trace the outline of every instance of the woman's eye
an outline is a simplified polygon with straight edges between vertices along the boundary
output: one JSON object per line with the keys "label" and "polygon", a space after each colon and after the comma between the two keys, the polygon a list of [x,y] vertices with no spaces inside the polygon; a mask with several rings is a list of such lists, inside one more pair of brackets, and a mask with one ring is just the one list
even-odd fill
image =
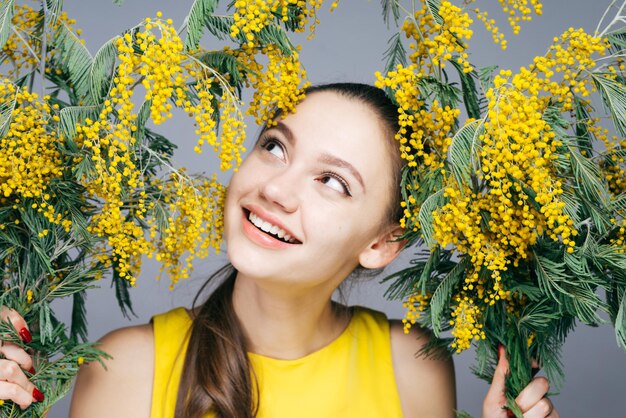
{"label": "woman's eye", "polygon": [[284,159],[285,152],[282,146],[277,140],[272,139],[268,139],[263,142],[262,147],[263,149],[281,159]]}
{"label": "woman's eye", "polygon": [[347,196],[351,196],[349,188],[346,182],[340,177],[336,175],[332,174],[325,174],[319,178],[319,182]]}

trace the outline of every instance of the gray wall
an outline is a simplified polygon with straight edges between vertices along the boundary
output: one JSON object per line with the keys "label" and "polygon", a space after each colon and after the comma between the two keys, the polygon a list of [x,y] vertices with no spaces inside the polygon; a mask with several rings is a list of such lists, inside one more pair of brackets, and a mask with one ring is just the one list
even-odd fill
{"label": "gray wall", "polygon": [[[373,83],[373,73],[382,68],[381,59],[389,34],[380,16],[379,1],[343,0],[333,14],[324,11],[319,15],[322,21],[314,40],[305,44],[302,59],[313,83],[348,80]],[[579,327],[566,343],[563,354],[566,377],[561,393],[554,401],[563,417],[626,417],[621,397],[626,393],[626,354],[617,346],[611,326],[600,328]],[[489,35],[477,26],[473,44],[483,46],[473,49],[473,61],[480,66],[498,62],[500,66],[515,69],[530,62],[535,55],[543,54],[552,38],[570,26],[593,29],[609,0],[545,0],[544,15],[523,27],[522,37],[516,38],[509,34],[509,49],[503,52],[491,44]],[[169,291],[167,278],[158,283],[154,278],[158,269],[152,264],[146,264],[137,288],[133,290],[136,317],[131,322],[121,316],[108,283],[103,281],[102,288],[90,292],[88,300],[90,337],[95,340],[112,329],[148,321],[151,315],[181,305],[189,305],[196,290],[208,274],[223,263],[225,259],[223,254],[198,263],[193,277],[178,285],[174,291]],[[93,54],[105,41],[148,16],[153,17],[159,9],[179,27],[192,1],[128,0],[120,7],[113,5],[111,0],[65,0],[65,10],[77,20],[76,27],[83,29],[88,48]],[[198,157],[192,150],[196,140],[187,120],[183,117],[163,125],[161,131],[176,141],[180,148],[177,158],[193,171],[211,171],[215,161],[207,154]],[[459,408],[478,416],[487,385],[470,374],[473,353],[468,352],[456,357]],[[354,287],[349,301],[383,310],[391,317],[402,317],[404,313],[400,302],[385,301],[382,295],[384,288],[374,280]],[[66,417],[69,403],[66,399],[54,407],[49,418]],[[61,316],[69,320],[69,301],[61,301],[55,305]],[[407,263],[411,255],[409,251],[390,268],[400,268]],[[251,138],[259,129],[250,122],[248,131]],[[494,8],[496,1],[489,5],[483,0],[477,6]],[[502,29],[507,25],[502,18]]]}

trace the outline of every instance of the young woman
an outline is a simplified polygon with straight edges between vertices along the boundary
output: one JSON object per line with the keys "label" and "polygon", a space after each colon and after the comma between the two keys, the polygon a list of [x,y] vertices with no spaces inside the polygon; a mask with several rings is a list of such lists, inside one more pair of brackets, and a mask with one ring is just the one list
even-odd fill
{"label": "young woman", "polygon": [[[180,308],[154,317],[150,324],[119,329],[103,337],[100,348],[114,356],[105,369],[98,363],[83,366],[77,380],[70,412],[71,418],[128,417],[136,418],[247,417],[279,418],[310,417],[374,417],[439,418],[456,416],[453,362],[449,358],[437,360],[415,356],[430,336],[415,326],[407,336],[400,322],[387,320],[382,313],[359,307],[347,307],[330,300],[334,290],[356,269],[379,269],[390,263],[401,250],[399,220],[399,177],[402,164],[395,141],[397,110],[381,90],[361,84],[333,84],[312,88],[293,114],[278,116],[276,125],[266,128],[230,183],[225,211],[225,238],[231,265],[218,274],[224,280],[204,304],[190,311]],[[25,407],[35,400],[34,387],[20,370],[32,368],[32,361],[25,351],[1,347],[5,360],[0,361],[0,398],[10,399]],[[516,400],[527,418],[559,416],[545,396],[549,387],[545,378],[535,378]],[[485,399],[483,417],[506,418],[504,384],[508,363],[502,354],[491,387]],[[8,316],[19,330],[28,328],[17,314],[5,310],[3,316]]]}

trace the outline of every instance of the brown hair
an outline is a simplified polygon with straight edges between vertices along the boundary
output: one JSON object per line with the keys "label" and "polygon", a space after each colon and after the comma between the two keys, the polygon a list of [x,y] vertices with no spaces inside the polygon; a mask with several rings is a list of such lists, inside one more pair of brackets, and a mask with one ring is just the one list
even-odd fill
{"label": "brown hair", "polygon": [[[232,297],[237,271],[229,264],[210,277],[196,296],[193,305],[195,306],[199,296],[209,283],[222,277],[223,281],[202,305],[194,318],[180,382],[175,413],[175,418],[200,418],[209,411],[214,413],[217,418],[254,418],[258,410],[258,387],[247,354],[246,336],[233,308]],[[397,107],[388,97],[384,91],[369,85],[357,83],[335,83],[316,86],[307,89],[306,94],[328,91],[364,103],[377,113],[382,124],[391,139],[389,142],[393,174],[392,184],[394,196],[388,210],[390,223],[397,222],[403,214],[399,204],[402,163],[393,137],[398,130]]]}

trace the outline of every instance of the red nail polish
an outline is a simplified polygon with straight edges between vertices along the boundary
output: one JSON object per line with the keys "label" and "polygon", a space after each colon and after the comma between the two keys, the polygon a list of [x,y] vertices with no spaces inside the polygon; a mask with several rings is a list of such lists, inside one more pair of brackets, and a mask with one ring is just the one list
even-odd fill
{"label": "red nail polish", "polygon": [[507,416],[509,418],[514,418],[515,416],[514,412],[511,410],[507,408],[506,410]]}
{"label": "red nail polish", "polygon": [[43,402],[45,399],[45,397],[43,393],[36,388],[34,388],[32,394],[33,398],[38,402]]}
{"label": "red nail polish", "polygon": [[28,344],[29,343],[32,341],[32,336],[28,329],[24,327],[19,332],[19,334],[21,338],[23,341],[24,342]]}
{"label": "red nail polish", "polygon": [[497,350],[498,352],[498,358],[499,360],[504,351],[504,347],[503,344],[499,343],[498,346]]}
{"label": "red nail polish", "polygon": [[34,375],[36,372],[34,366],[30,366],[32,367],[27,371],[31,374]]}

